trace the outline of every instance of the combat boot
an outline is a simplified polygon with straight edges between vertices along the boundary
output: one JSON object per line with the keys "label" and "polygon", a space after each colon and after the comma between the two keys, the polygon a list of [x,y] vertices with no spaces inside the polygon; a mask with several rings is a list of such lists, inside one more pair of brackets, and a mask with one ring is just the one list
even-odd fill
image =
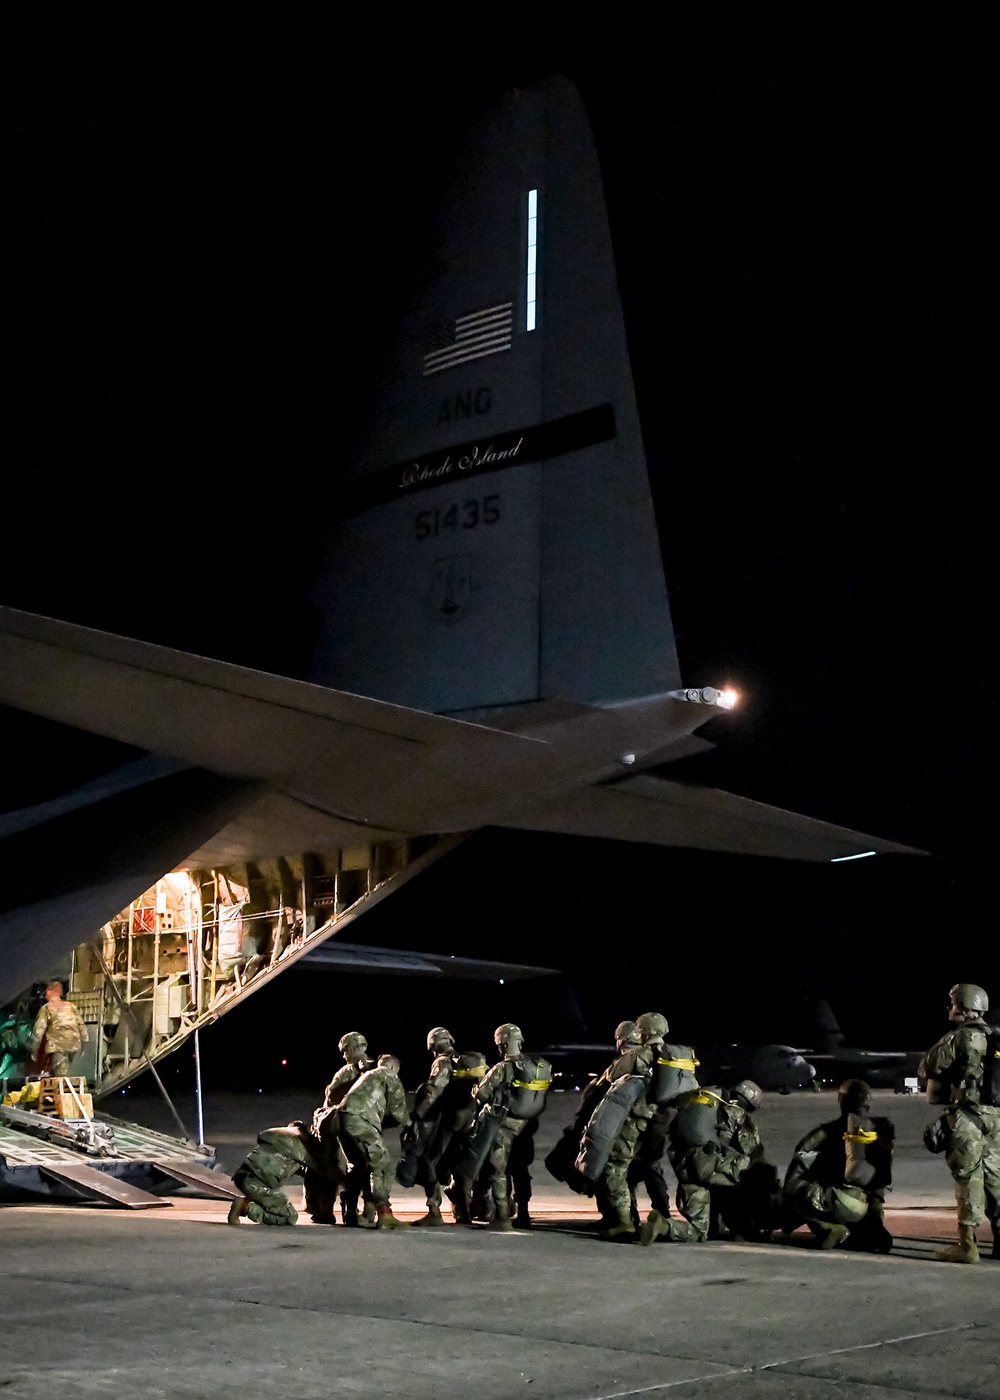
{"label": "combat boot", "polygon": [[231,1204],[227,1219],[227,1223],[232,1226],[239,1226],[241,1217],[247,1213],[247,1208],[249,1205],[249,1198],[242,1196],[234,1199]]}
{"label": "combat boot", "polygon": [[1000,1225],[992,1223],[993,1243],[992,1256],[993,1260],[1000,1260]]}
{"label": "combat boot", "polygon": [[413,1227],[440,1226],[445,1224],[442,1215],[440,1207],[434,1204],[429,1204],[426,1215],[412,1222]]}
{"label": "combat boot", "polygon": [[391,1205],[376,1206],[377,1220],[377,1229],[390,1229],[411,1228],[409,1222],[403,1222],[394,1216]]}
{"label": "combat boot", "polygon": [[533,1224],[527,1205],[520,1205],[517,1209],[513,1224],[515,1229],[531,1229]]}
{"label": "combat boot", "polygon": [[510,1216],[509,1207],[502,1205],[498,1205],[493,1219],[490,1223],[490,1228],[502,1232],[512,1232],[514,1229],[514,1224]]}
{"label": "combat boot", "polygon": [[959,1235],[958,1244],[936,1251],[936,1257],[939,1261],[972,1264],[980,1263],[980,1257],[975,1234],[975,1228],[971,1226],[960,1225],[958,1231]]}
{"label": "combat boot", "polygon": [[633,1239],[637,1233],[635,1225],[631,1217],[630,1211],[626,1210],[616,1214],[615,1222],[603,1232],[603,1238],[607,1240],[624,1240]]}
{"label": "combat boot", "polygon": [[823,1250],[831,1250],[842,1244],[848,1237],[850,1232],[847,1226],[842,1224],[830,1224],[822,1222],[817,1222],[817,1228],[821,1231],[819,1248]]}
{"label": "combat boot", "polygon": [[640,1228],[638,1243],[643,1246],[648,1246],[662,1236],[669,1235],[670,1227],[670,1219],[656,1210],[652,1210]]}

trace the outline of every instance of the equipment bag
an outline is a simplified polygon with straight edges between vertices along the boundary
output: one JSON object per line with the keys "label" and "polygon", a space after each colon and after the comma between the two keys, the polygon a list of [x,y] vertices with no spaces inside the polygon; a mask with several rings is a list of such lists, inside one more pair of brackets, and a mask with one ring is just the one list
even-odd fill
{"label": "equipment bag", "polygon": [[992,1027],[987,1032],[986,1056],[983,1067],[983,1077],[980,1092],[980,1101],[984,1106],[1000,1107],[1000,1028]]}
{"label": "equipment bag", "polygon": [[647,1092],[647,1101],[658,1106],[666,1105],[683,1094],[696,1091],[699,1087],[695,1072],[699,1063],[691,1046],[664,1044],[660,1047],[658,1056],[652,1067],[652,1080]]}
{"label": "equipment bag", "polygon": [[464,1152],[456,1164],[454,1176],[460,1181],[472,1184],[477,1180],[496,1142],[505,1115],[502,1110],[498,1112],[488,1106],[482,1109],[471,1132]]}
{"label": "equipment bag", "polygon": [[677,1107],[677,1115],[671,1127],[671,1136],[683,1149],[701,1147],[711,1143],[718,1144],[717,1121],[718,1110],[722,1101],[718,1095],[705,1088],[683,1096]]}
{"label": "equipment bag", "polygon": [[532,1119],[538,1117],[545,1107],[546,1095],[552,1084],[552,1065],[542,1058],[521,1057],[515,1061],[515,1077],[511,1083],[511,1094],[507,1107],[511,1117],[519,1119]]}
{"label": "equipment bag", "polygon": [[[584,1182],[595,1183],[605,1171],[614,1144],[646,1088],[646,1077],[639,1075],[627,1075],[620,1078],[613,1083],[593,1113],[585,1128],[575,1163],[575,1171]],[[584,1190],[583,1185],[575,1185],[571,1176],[566,1182],[575,1190]]]}
{"label": "equipment bag", "polygon": [[408,1188],[415,1184],[419,1168],[419,1164],[426,1154],[429,1143],[436,1133],[438,1123],[433,1119],[429,1121],[416,1121],[402,1131],[400,1138],[401,1152],[395,1170],[396,1181],[402,1186]]}

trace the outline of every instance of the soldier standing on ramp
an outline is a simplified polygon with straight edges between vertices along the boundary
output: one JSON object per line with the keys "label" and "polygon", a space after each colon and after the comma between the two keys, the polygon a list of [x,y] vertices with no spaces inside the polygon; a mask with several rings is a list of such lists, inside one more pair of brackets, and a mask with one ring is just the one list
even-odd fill
{"label": "soldier standing on ramp", "polygon": [[986,1216],[993,1231],[993,1259],[1000,1259],[1000,1033],[983,1019],[990,1006],[987,993],[979,985],[962,983],[950,988],[949,1018],[956,1027],[933,1045],[924,1060],[929,1102],[949,1104],[943,1118],[942,1144],[954,1182],[958,1211],[958,1243],[937,1253],[938,1258],[948,1262],[979,1263],[976,1228]]}
{"label": "soldier standing on ramp", "polygon": [[35,1020],[31,1043],[32,1054],[36,1054],[43,1041],[49,1058],[49,1074],[54,1077],[68,1076],[70,1060],[88,1040],[87,1028],[73,1003],[63,999],[63,983],[55,980],[48,983],[45,993],[45,1000]]}
{"label": "soldier standing on ramp", "polygon": [[361,1194],[374,1202],[378,1228],[410,1228],[394,1216],[390,1204],[392,1163],[382,1135],[386,1123],[405,1127],[410,1121],[403,1087],[398,1075],[400,1062],[394,1055],[381,1055],[375,1068],[366,1071],[348,1091],[341,1104],[337,1116],[337,1128],[341,1144],[350,1165],[347,1187],[348,1196],[356,1202]]}

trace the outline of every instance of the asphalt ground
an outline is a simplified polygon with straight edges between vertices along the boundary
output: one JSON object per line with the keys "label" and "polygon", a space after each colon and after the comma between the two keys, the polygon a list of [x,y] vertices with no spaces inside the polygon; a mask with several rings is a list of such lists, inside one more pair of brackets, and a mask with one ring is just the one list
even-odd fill
{"label": "asphalt ground", "polygon": [[[386,1232],[311,1226],[286,1231],[225,1225],[226,1204],[178,1196],[164,1209],[129,1213],[98,1206],[28,1205],[0,1208],[0,1389],[4,1396],[275,1397],[403,1397],[407,1400],[498,1400],[502,1397],[718,1396],[718,1400],[806,1400],[1000,1396],[1000,1264],[987,1259],[977,1268],[935,1262],[935,1242],[955,1237],[948,1169],[919,1144],[930,1109],[920,1101],[879,1093],[876,1108],[897,1121],[897,1183],[887,1219],[897,1244],[889,1257],[820,1252],[805,1231],[780,1245],[618,1245],[593,1238],[594,1209],[536,1168],[535,1230],[510,1234],[454,1227]],[[206,1128],[226,1166],[235,1167],[259,1129],[307,1114],[313,1095],[215,1097],[206,1104]],[[767,1096],[759,1121],[772,1159],[783,1166],[795,1141],[810,1126],[836,1114],[833,1095]],[[537,1140],[541,1158],[574,1109],[575,1095],[554,1095]],[[166,1127],[155,1100],[135,1097],[127,1115]],[[406,1220],[422,1213],[420,1192],[398,1195],[397,1213]]]}

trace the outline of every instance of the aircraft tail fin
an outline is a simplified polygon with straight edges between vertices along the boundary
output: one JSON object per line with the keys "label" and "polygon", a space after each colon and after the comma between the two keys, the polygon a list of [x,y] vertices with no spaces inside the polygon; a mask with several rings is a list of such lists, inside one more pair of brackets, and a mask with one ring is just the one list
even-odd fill
{"label": "aircraft tail fin", "polygon": [[681,685],[596,151],[580,98],[569,80],[555,77],[534,88],[508,94],[472,131],[443,204],[430,271],[404,316],[374,400],[369,427],[348,466],[335,506],[340,517],[316,597],[323,624],[311,674],[313,681],[426,710],[452,712],[560,697],[596,705],[667,692]]}
{"label": "aircraft tail fin", "polygon": [[816,1054],[834,1054],[844,1046],[845,1038],[829,1002],[825,999],[818,1002],[816,1010],[814,1040]]}

